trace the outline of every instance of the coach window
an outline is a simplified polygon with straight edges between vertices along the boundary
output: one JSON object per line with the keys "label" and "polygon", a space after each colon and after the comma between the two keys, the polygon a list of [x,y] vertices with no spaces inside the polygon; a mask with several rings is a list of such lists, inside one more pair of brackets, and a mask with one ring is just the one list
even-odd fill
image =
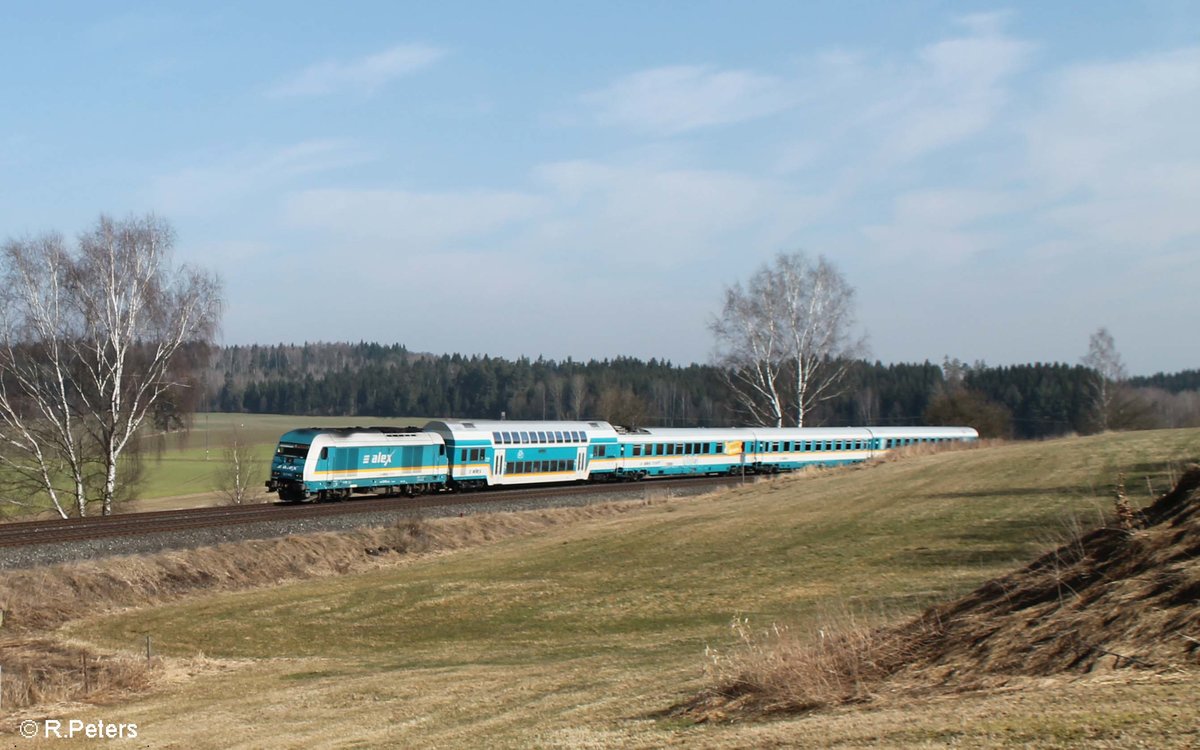
{"label": "coach window", "polygon": [[638,457],[641,456],[641,445],[632,445],[632,456]]}

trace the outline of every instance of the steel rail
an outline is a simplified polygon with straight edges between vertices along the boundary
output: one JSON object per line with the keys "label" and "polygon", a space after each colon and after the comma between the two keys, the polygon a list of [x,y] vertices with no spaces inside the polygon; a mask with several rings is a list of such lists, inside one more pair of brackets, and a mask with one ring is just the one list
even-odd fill
{"label": "steel rail", "polygon": [[728,477],[694,477],[677,479],[660,479],[637,483],[607,483],[508,488],[488,491],[446,492],[408,498],[400,497],[363,498],[333,503],[287,504],[280,503],[233,506],[210,506],[197,508],[143,512],[80,518],[22,521],[0,524],[0,548],[26,546],[231,526],[265,522],[300,520],[344,515],[393,512],[409,514],[413,511],[452,508],[456,506],[514,502],[557,497],[575,497],[596,494],[641,494],[647,491],[681,487],[726,486],[739,480]]}

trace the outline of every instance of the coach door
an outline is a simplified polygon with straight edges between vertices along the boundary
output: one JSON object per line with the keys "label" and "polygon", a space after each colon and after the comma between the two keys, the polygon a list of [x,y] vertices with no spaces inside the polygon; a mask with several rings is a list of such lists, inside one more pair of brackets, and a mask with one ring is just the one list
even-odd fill
{"label": "coach door", "polygon": [[503,451],[498,449],[494,451],[493,469],[492,472],[493,477],[499,477],[501,474],[504,458]]}
{"label": "coach door", "polygon": [[577,463],[578,469],[585,477],[588,469],[587,457],[588,455],[588,448],[586,445],[578,450],[578,459]]}

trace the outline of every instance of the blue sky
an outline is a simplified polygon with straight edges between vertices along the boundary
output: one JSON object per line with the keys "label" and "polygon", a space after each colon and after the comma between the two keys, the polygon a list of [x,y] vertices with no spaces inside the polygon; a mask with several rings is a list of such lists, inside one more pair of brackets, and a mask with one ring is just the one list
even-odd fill
{"label": "blue sky", "polygon": [[719,308],[723,288],[783,250],[828,255],[857,290],[859,319],[875,357],[887,361],[1078,362],[1097,327],[1108,327],[1133,374],[1198,367],[1200,300],[1200,5],[1194,2],[978,3],[932,2],[572,3],[35,3],[6,7],[0,29],[0,238],[54,231],[75,236],[103,213],[119,216],[154,211],[174,223],[179,259],[217,270],[227,286],[224,343],[368,340],[405,343],[411,350],[586,359],[626,355],[706,362],[713,346],[706,322]]}

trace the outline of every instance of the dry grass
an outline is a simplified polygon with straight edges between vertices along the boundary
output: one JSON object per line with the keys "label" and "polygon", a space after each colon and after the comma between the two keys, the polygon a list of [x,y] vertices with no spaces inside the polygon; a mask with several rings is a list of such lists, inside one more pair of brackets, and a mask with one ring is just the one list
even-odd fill
{"label": "dry grass", "polygon": [[764,715],[801,712],[867,700],[880,680],[892,672],[910,656],[905,649],[906,644],[898,639],[883,637],[882,631],[851,618],[810,633],[797,634],[788,626],[773,625],[762,631],[752,630],[748,618],[738,617],[730,623],[737,640],[729,653],[707,648],[707,677],[714,686],[696,698],[669,711],[667,715],[687,715],[699,721],[721,721],[751,713]]}
{"label": "dry grass", "polygon": [[0,702],[7,709],[71,701],[86,701],[96,704],[102,704],[116,700],[130,692],[144,689],[150,682],[151,666],[146,660],[123,654],[101,653],[86,645],[43,637],[33,638],[11,638],[0,640],[0,663],[4,668]]}
{"label": "dry grass", "polygon": [[646,499],[578,507],[436,519],[409,519],[387,527],[291,536],[277,539],[245,541],[195,549],[73,563],[31,569],[6,571],[0,582],[0,602],[5,630],[23,632],[48,630],[74,619],[123,608],[140,607],[171,601],[192,593],[234,591],[286,582],[339,576],[403,563],[408,555],[463,549],[544,530],[554,526],[621,514],[657,501]]}
{"label": "dry grass", "polygon": [[744,618],[732,622],[739,643],[729,656],[709,651],[711,687],[670,711],[704,722],[782,713],[796,713],[866,700],[892,680],[906,689],[972,689],[1017,675],[1050,675],[1125,668],[1172,670],[1200,667],[1200,465],[1185,470],[1174,488],[1138,514],[1127,505],[1122,477],[1117,480],[1118,513],[1112,525],[1093,530],[1048,553],[1024,569],[993,580],[959,600],[934,607],[903,625],[871,628],[850,621],[798,638],[785,627],[774,626],[756,634]]}

